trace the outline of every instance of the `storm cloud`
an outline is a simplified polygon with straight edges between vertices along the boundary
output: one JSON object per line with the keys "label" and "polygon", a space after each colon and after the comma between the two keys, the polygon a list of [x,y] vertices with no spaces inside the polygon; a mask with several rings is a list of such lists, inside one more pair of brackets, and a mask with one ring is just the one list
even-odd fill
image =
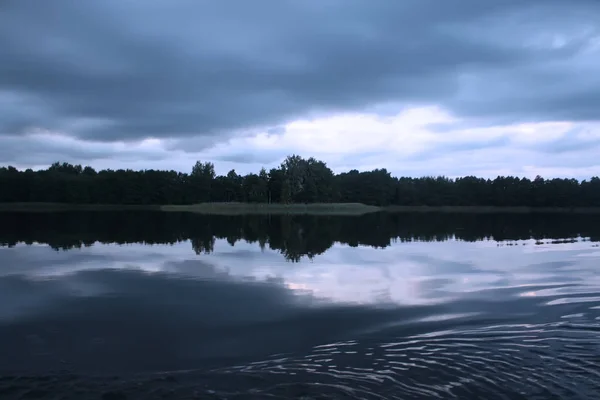
{"label": "storm cloud", "polygon": [[[368,2],[356,0],[294,1],[290,0],[154,1],[128,0],[78,1],[5,0],[0,7],[0,134],[15,142],[43,133],[64,135],[102,148],[97,151],[70,149],[65,158],[82,160],[107,159],[113,155],[103,142],[138,142],[150,138],[170,140],[162,148],[177,152],[199,152],[236,138],[268,131],[274,137],[287,130],[281,127],[298,120],[311,120],[348,113],[395,114],[409,108],[435,106],[462,120],[495,125],[556,121],[584,123],[598,120],[597,111],[600,107],[599,36],[600,3],[594,0],[496,0],[490,3],[477,0],[446,1],[418,0]],[[231,155],[220,154],[217,159],[246,163],[266,159],[259,155],[243,155],[236,150]],[[0,161],[24,163],[26,150],[8,146]],[[139,158],[154,160],[168,158],[166,153],[146,158],[142,151]],[[45,152],[36,151],[39,160],[27,164],[41,164]]]}

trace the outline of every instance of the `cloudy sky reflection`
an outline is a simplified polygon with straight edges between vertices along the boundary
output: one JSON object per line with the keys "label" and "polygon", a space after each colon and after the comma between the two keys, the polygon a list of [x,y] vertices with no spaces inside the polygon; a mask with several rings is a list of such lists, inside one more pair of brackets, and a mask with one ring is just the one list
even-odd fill
{"label": "cloudy sky reflection", "polygon": [[[182,242],[172,246],[162,245],[148,246],[135,244],[122,246],[100,244],[77,250],[57,252],[44,245],[19,245],[12,249],[0,248],[1,263],[0,276],[23,275],[32,280],[55,279],[85,271],[108,269],[142,271],[148,273],[161,273],[193,279],[228,279],[262,281],[278,281],[291,290],[334,303],[374,304],[383,303],[409,305],[439,303],[471,293],[483,293],[487,290],[502,288],[506,289],[529,285],[545,285],[572,280],[584,281],[591,285],[598,284],[600,278],[589,273],[598,252],[587,242],[535,245],[534,241],[521,241],[512,246],[499,245],[495,242],[470,243],[457,241],[449,241],[432,244],[427,242],[397,243],[385,249],[362,247],[353,248],[345,245],[336,244],[325,253],[312,259],[304,258],[298,263],[287,262],[278,252],[242,241],[231,247],[225,240],[217,240],[211,254],[193,255],[190,242]],[[220,274],[206,273],[206,265]]]}

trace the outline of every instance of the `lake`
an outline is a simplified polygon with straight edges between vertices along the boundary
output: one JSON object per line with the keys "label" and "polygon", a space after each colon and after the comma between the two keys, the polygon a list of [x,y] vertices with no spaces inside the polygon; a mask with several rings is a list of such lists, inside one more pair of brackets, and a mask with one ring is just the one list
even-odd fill
{"label": "lake", "polygon": [[0,399],[36,398],[69,399],[301,399],[598,399],[600,385],[600,215],[497,214],[370,214],[358,217],[289,216],[212,216],[147,211],[117,212],[0,213]]}

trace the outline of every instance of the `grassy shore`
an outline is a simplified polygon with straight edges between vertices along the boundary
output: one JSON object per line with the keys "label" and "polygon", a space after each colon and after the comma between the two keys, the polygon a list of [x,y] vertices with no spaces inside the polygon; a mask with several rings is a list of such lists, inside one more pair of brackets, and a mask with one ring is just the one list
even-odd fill
{"label": "grassy shore", "polygon": [[22,203],[0,203],[0,212],[48,212],[71,211],[116,211],[139,210],[174,212],[190,212],[202,214],[223,215],[266,214],[277,215],[361,215],[375,212],[404,213],[508,213],[519,214],[542,213],[569,213],[600,214],[600,207],[578,208],[543,207],[509,207],[475,206],[396,206],[379,207],[358,203],[329,203],[299,204],[231,203],[202,203],[190,205],[126,205],[47,203],[24,202]]}
{"label": "grassy shore", "polygon": [[73,211],[114,211],[143,210],[173,212],[190,212],[202,214],[223,215],[264,214],[280,215],[284,214],[327,215],[360,215],[372,212],[381,211],[381,208],[357,203],[328,203],[306,204],[274,204],[252,203],[202,203],[190,205],[133,205],[89,204],[48,203],[30,202],[23,202],[19,203],[0,203],[0,212],[50,212]]}
{"label": "grassy shore", "polygon": [[380,207],[373,206],[357,203],[325,203],[303,204],[286,204],[244,203],[232,203],[203,203],[191,205],[167,205],[159,207],[164,211],[179,211],[199,213],[203,214],[226,215],[261,214],[281,215],[284,214],[327,215],[362,215],[368,213],[381,211]]}

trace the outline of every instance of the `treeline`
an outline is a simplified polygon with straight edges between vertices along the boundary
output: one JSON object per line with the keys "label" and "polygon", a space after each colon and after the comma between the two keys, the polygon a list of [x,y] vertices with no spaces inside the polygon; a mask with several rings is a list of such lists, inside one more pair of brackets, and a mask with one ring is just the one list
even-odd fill
{"label": "treeline", "polygon": [[356,217],[324,216],[263,216],[253,215],[237,216],[221,216],[143,211],[125,212],[73,212],[55,213],[0,213],[0,246],[13,246],[19,243],[45,243],[57,250],[92,246],[96,243],[113,244],[141,243],[146,244],[173,244],[189,240],[193,252],[200,254],[213,252],[216,240],[225,240],[233,246],[239,241],[255,243],[261,247],[277,251],[290,261],[297,261],[305,257],[311,258],[323,253],[337,242],[351,246],[369,246],[377,248],[385,248],[396,242],[457,240],[466,241],[494,240],[510,246],[514,241],[534,239],[540,243],[556,242],[562,243],[581,238],[595,242],[600,241],[600,215],[567,214],[480,214],[464,214],[460,215],[441,213],[392,214],[376,213]]}
{"label": "treeline", "polygon": [[0,168],[0,202],[37,202],[83,204],[128,204],[132,205],[187,204],[206,202],[299,203],[359,203],[382,206],[395,205],[410,206],[500,206],[559,207],[600,207],[600,178],[596,177],[581,182],[575,179],[545,179],[539,176],[534,179],[500,176],[494,179],[486,179],[470,176],[454,179],[443,177],[402,178],[394,177],[384,168],[365,172],[354,170],[336,175],[324,162],[311,158],[305,159],[294,154],[286,158],[279,167],[242,176],[231,170],[226,176],[217,176],[211,162],[197,162],[189,173],[155,170],[101,170],[58,162],[44,170],[34,171],[30,169],[22,171],[10,166]]}

